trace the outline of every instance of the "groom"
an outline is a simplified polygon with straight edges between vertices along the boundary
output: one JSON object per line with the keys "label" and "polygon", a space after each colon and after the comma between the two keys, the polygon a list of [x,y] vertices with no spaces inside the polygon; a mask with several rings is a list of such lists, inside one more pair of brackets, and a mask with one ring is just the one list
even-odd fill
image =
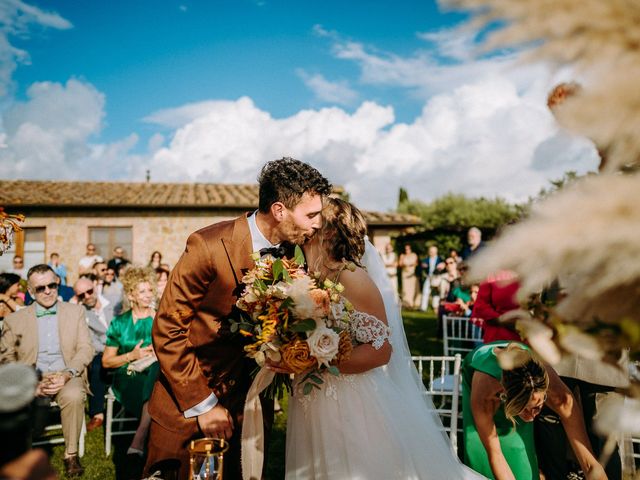
{"label": "groom", "polygon": [[[160,469],[163,479],[171,478],[177,471],[179,479],[187,479],[189,464],[188,446],[191,440],[206,436],[224,438],[231,444],[224,458],[224,479],[241,479],[240,444],[244,403],[251,381],[250,373],[255,367],[255,362],[246,358],[241,337],[230,333],[227,320],[241,290],[240,282],[245,271],[253,267],[252,252],[276,246],[283,242],[303,244],[320,228],[323,198],[331,192],[331,185],[314,167],[291,158],[283,158],[265,164],[259,177],[259,208],[256,212],[208,226],[190,235],[184,252],[171,274],[158,309],[153,328],[153,345],[162,370],[148,404],[152,419],[145,472],[149,475]],[[263,405],[266,436],[270,432],[273,415],[273,404],[267,408]]]}

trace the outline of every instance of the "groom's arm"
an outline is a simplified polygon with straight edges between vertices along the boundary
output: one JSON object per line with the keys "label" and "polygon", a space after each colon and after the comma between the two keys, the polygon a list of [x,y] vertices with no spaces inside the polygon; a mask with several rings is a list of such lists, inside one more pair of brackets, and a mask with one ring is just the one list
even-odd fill
{"label": "groom's arm", "polygon": [[211,282],[216,279],[216,271],[211,252],[201,234],[197,232],[189,236],[185,251],[171,273],[156,315],[152,330],[154,347],[161,368],[171,387],[172,392],[178,403],[180,410],[188,417],[198,416],[212,409],[217,403],[217,399],[209,387],[207,379],[201,371],[193,346],[189,343],[189,334],[192,323]]}

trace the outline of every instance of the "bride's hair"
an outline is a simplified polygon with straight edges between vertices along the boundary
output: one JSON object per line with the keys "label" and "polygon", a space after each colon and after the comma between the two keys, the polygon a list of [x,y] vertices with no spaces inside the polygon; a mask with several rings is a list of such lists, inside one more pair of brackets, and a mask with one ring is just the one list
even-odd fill
{"label": "bride's hair", "polygon": [[365,237],[367,233],[367,228],[364,216],[360,210],[352,204],[343,200],[329,197],[323,210],[323,226],[320,233],[323,247],[332,259],[337,261],[346,260],[362,267],[360,262],[365,250]]}

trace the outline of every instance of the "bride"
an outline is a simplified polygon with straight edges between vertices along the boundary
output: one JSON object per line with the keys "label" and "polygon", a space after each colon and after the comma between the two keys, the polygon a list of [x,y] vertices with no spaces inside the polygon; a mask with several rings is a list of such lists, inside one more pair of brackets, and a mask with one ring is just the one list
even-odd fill
{"label": "bride", "polygon": [[[310,270],[320,272],[322,277],[342,283],[345,288],[344,295],[354,306],[355,311],[349,329],[358,342],[349,359],[338,365],[341,376],[323,375],[324,385],[305,396],[294,384],[294,393],[289,402],[286,449],[286,480],[326,479],[339,480],[414,479],[443,480],[484,478],[461,464],[452,449],[431,401],[411,360],[399,311],[381,259],[375,249],[366,239],[366,226],[363,216],[352,204],[331,197],[323,213],[325,225],[314,241],[304,248]],[[345,261],[357,264],[355,271],[344,269]]]}

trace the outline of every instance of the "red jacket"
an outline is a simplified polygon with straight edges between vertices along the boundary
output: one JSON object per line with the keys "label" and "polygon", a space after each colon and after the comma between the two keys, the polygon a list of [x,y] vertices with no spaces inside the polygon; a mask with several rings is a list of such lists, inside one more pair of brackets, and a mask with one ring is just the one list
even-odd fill
{"label": "red jacket", "polygon": [[516,300],[516,294],[520,286],[516,278],[507,272],[503,272],[494,277],[490,277],[487,281],[481,283],[478,294],[472,313],[472,318],[480,320],[481,325],[484,331],[483,338],[484,344],[498,340],[511,340],[522,341],[521,336],[511,327],[491,324],[487,321],[495,320],[506,312],[520,308]]}

